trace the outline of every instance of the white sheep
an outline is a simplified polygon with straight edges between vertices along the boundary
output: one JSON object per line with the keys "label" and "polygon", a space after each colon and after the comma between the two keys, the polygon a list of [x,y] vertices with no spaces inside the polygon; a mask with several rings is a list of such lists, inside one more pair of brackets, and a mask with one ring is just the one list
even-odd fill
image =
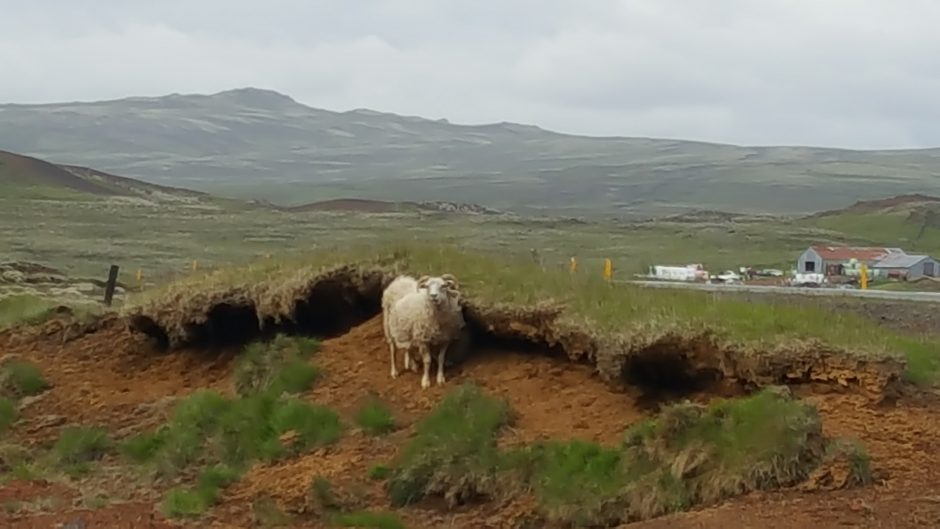
{"label": "white sheep", "polygon": [[[413,293],[418,291],[418,281],[414,278],[408,275],[399,275],[383,290],[382,303],[383,329],[390,353],[390,374],[392,378],[396,378],[398,373],[397,368],[397,352],[395,344],[391,337],[389,326],[389,313],[392,305],[408,294]],[[406,352],[404,360],[404,368],[411,370],[410,357]]]}
{"label": "white sheep", "polygon": [[451,342],[457,339],[465,325],[459,300],[459,291],[456,279],[450,273],[439,277],[422,276],[418,281],[418,291],[407,294],[392,305],[388,315],[388,323],[389,335],[395,348],[404,351],[406,362],[414,349],[418,354],[412,361],[420,359],[423,365],[422,388],[430,387],[429,371],[431,360],[431,350],[436,348],[438,361],[437,382],[439,386],[445,382],[443,371],[446,352]]}

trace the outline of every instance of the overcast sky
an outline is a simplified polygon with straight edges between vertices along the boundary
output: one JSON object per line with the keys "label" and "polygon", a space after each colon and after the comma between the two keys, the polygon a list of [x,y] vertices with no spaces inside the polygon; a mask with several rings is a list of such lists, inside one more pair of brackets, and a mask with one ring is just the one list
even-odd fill
{"label": "overcast sky", "polygon": [[207,93],[247,86],[275,89],[311,106],[340,111],[362,107],[464,123],[515,121],[570,133],[664,137],[750,144],[793,144],[872,148],[927,147],[940,145],[940,2],[929,0],[248,0],[0,0],[0,102],[47,102],[179,93]]}

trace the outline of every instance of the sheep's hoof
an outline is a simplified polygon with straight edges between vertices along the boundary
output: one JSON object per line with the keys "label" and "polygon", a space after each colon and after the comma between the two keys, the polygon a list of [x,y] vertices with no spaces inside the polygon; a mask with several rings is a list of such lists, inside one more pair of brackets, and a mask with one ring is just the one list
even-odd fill
{"label": "sheep's hoof", "polygon": [[430,387],[430,382],[429,378],[422,378],[421,383],[421,385],[422,389],[426,389]]}
{"label": "sheep's hoof", "polygon": [[397,378],[398,374],[399,373],[395,370],[393,370],[390,372],[390,376],[393,378]]}
{"label": "sheep's hoof", "polygon": [[440,373],[437,377],[436,381],[438,385],[443,385],[445,382],[445,377],[441,374]]}

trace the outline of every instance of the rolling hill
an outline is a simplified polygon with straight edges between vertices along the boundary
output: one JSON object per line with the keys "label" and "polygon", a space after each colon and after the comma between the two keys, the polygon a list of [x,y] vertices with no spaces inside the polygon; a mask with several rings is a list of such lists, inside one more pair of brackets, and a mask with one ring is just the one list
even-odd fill
{"label": "rolling hill", "polygon": [[859,201],[847,208],[826,211],[811,215],[801,220],[803,224],[845,234],[861,242],[873,242],[880,245],[902,247],[906,250],[940,255],[940,197],[920,194],[909,194],[868,201]]}
{"label": "rolling hill", "polygon": [[85,200],[99,198],[130,198],[159,203],[227,203],[249,209],[275,210],[289,213],[322,212],[328,211],[368,213],[441,213],[463,215],[497,215],[500,211],[475,204],[447,201],[409,201],[399,202],[364,199],[343,198],[309,203],[295,206],[281,206],[263,201],[247,201],[221,199],[207,193],[174,187],[153,184],[130,178],[114,175],[82,166],[53,164],[36,158],[0,151],[0,199]]}
{"label": "rolling hill", "polygon": [[145,199],[154,202],[172,202],[205,200],[212,198],[205,193],[167,186],[158,185],[115,175],[80,166],[68,165],[58,165],[42,160],[5,151],[0,151],[0,196],[5,198],[46,199],[87,199],[97,197],[129,197]]}
{"label": "rolling hill", "polygon": [[246,88],[205,95],[181,95],[36,105],[0,105],[0,147],[63,163],[90,166],[152,182],[292,206],[341,198],[362,198],[394,202],[459,201],[523,213],[548,211],[567,214],[675,214],[698,209],[751,213],[800,214],[849,206],[854,202],[903,193],[940,193],[940,149],[863,151],[801,147],[750,147],[664,139],[572,136],[509,122],[472,126],[361,109],[336,112],[309,107],[274,91]]}

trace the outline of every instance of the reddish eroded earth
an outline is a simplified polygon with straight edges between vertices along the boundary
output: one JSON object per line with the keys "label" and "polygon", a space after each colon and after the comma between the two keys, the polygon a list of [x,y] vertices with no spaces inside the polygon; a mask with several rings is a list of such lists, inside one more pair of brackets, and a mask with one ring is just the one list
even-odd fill
{"label": "reddish eroded earth", "polygon": [[57,436],[61,426],[70,423],[105,426],[113,432],[136,432],[162,420],[167,411],[172,411],[172,400],[202,388],[229,391],[229,366],[232,355],[210,356],[191,351],[182,351],[171,354],[157,353],[143,336],[129,333],[120,320],[113,319],[96,332],[79,337],[64,344],[57,333],[26,337],[11,335],[0,339],[0,356],[8,355],[36,364],[53,388],[37,397],[26,399],[24,417],[16,428],[29,434],[25,440],[33,442],[44,442]]}
{"label": "reddish eroded earth", "polygon": [[[527,352],[487,348],[448,372],[446,386],[420,389],[420,374],[405,372],[392,380],[378,316],[339,337],[328,340],[312,361],[323,367],[324,377],[306,397],[339,410],[347,424],[364,398],[375,394],[391,407],[402,428],[386,437],[371,437],[350,426],[340,443],[276,464],[256,465],[226,492],[224,500],[205,520],[182,524],[165,520],[157,509],[160,490],[144,490],[114,474],[107,479],[52,483],[11,481],[0,486],[0,527],[22,528],[69,527],[253,527],[252,502],[268,498],[297,517],[294,527],[325,527],[309,507],[310,482],[317,475],[327,479],[360,509],[389,509],[381,484],[366,478],[369,467],[390,461],[412,433],[414,424],[438,402],[447,390],[462,382],[477,382],[489,393],[507,398],[519,417],[501,442],[511,444],[549,438],[581,438],[608,444],[618,443],[626,426],[649,413],[637,405],[637,393],[612,391],[592,373],[592,368]],[[641,528],[833,528],[840,527],[904,528],[940,526],[940,473],[936,471],[935,454],[940,453],[940,404],[925,397],[909,397],[893,405],[878,405],[854,394],[822,394],[800,389],[821,410],[827,434],[860,438],[869,451],[878,483],[856,490],[824,490],[824,482],[783,492],[752,494],[713,506],[625,526]],[[203,387],[229,392],[232,351],[211,355],[203,351],[155,352],[144,339],[129,333],[117,319],[97,331],[64,343],[57,335],[0,334],[0,355],[9,354],[38,364],[54,388],[25,406],[11,436],[23,444],[50,442],[65,424],[101,424],[117,438],[158,424],[172,408],[173,400]],[[433,503],[398,511],[408,528],[516,527],[532,509],[531,498],[522,498],[507,505],[488,503],[448,511]],[[93,508],[80,499],[97,486],[111,499]]]}

